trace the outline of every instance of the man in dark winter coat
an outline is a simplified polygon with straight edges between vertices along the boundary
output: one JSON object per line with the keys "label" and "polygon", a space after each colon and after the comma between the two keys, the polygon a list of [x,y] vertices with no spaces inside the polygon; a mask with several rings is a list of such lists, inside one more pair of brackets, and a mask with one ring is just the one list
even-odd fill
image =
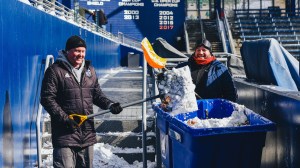
{"label": "man in dark winter coat", "polygon": [[97,76],[91,62],[85,59],[86,45],[85,41],[78,36],[72,36],[67,40],[65,50],[60,51],[56,62],[47,69],[42,83],[41,96],[41,103],[47,112],[50,114],[51,118],[53,153],[53,167],[78,167],[83,168],[88,167],[92,168],[93,158],[93,146],[96,142],[96,136],[93,119],[89,119],[80,126],[77,125],[79,124],[68,116],[72,114],[88,115],[93,113],[93,103],[103,109],[110,109],[113,114],[117,114],[121,112],[122,108],[119,103],[116,103],[106,97],[101,90],[99,85]]}
{"label": "man in dark winter coat", "polygon": [[208,99],[213,98],[223,98],[235,102],[237,99],[237,92],[232,78],[230,73],[225,65],[216,59],[212,54],[211,48],[211,44],[208,40],[204,40],[204,41],[196,45],[195,51],[192,55],[187,62],[178,65],[177,68],[182,67],[188,65],[190,69],[193,82],[196,85],[195,92],[202,98]]}
{"label": "man in dark winter coat", "polygon": [[103,25],[106,25],[108,23],[107,18],[105,14],[103,9],[98,10],[100,11],[95,11],[93,15],[93,19],[96,24],[100,27],[103,28]]}

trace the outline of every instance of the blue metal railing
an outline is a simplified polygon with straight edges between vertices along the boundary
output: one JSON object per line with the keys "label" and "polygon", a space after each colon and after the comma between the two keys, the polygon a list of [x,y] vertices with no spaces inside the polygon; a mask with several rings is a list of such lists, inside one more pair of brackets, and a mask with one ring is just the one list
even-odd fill
{"label": "blue metal railing", "polygon": [[228,18],[227,20],[227,16],[224,11],[224,18],[223,18],[225,29],[226,34],[228,38],[229,47],[232,54],[236,54],[234,42],[232,35],[230,26],[229,25]]}
{"label": "blue metal railing", "polygon": [[[41,131],[41,121],[43,108],[41,104],[39,104],[37,116],[36,121],[36,133],[37,149],[38,165],[38,167],[41,167],[42,163],[41,151],[42,147],[42,143],[41,143],[42,141],[41,136],[42,138]],[[54,63],[54,59],[53,55],[47,55],[46,59],[44,73],[48,67],[52,64]]]}

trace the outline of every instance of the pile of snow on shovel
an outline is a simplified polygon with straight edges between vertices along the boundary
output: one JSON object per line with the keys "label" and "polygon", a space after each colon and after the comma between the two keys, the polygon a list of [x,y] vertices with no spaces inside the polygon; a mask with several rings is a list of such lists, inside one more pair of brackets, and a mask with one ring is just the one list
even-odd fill
{"label": "pile of snow on shovel", "polygon": [[195,86],[192,81],[190,70],[188,66],[184,66],[186,67],[178,68],[173,68],[162,73],[158,77],[158,89],[160,93],[160,94],[164,94],[164,98],[162,99],[161,108],[165,110],[166,111],[170,112],[171,115],[177,115],[175,114],[190,112],[198,110],[197,102],[196,100],[195,91],[194,93]]}

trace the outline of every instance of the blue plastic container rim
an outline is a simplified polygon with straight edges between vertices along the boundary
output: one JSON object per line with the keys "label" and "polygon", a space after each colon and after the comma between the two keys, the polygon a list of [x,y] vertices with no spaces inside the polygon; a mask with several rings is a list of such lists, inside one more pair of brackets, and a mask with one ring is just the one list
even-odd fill
{"label": "blue plastic container rim", "polygon": [[155,103],[157,104],[153,104],[152,107],[152,108],[157,114],[158,115],[160,116],[167,121],[171,121],[174,116],[171,115],[167,112],[166,112],[160,108],[160,103]]}
{"label": "blue plastic container rim", "polygon": [[[271,121],[268,119],[260,115],[245,107],[245,112],[247,116],[250,123],[249,125],[246,125],[234,127],[229,127],[207,128],[194,128],[184,123],[184,121],[185,121],[196,116],[198,111],[190,112],[186,113],[178,114],[174,116],[170,115],[169,113],[162,110],[159,106],[161,104],[155,104],[154,103],[153,108],[157,113],[159,115],[169,123],[175,126],[181,130],[182,130],[182,132],[191,134],[193,136],[204,136],[222,134],[242,133],[251,132],[261,132],[274,131],[276,128],[276,124]],[[197,101],[198,106],[200,102],[218,102],[231,103],[230,101],[222,99],[202,99]]]}
{"label": "blue plastic container rim", "polygon": [[[173,117],[171,121],[169,122],[170,124],[175,126],[182,130],[183,132],[188,133],[193,136],[206,136],[210,135],[227,134],[239,133],[254,132],[261,132],[274,131],[276,128],[276,124],[265,118],[255,113],[248,109],[246,109],[246,113],[249,121],[250,121],[250,125],[246,125],[233,127],[227,127],[207,128],[194,128],[186,124],[182,121],[178,119],[178,115],[177,115]],[[194,112],[189,112],[192,113],[196,113]],[[179,115],[183,115],[184,114],[179,114]]]}

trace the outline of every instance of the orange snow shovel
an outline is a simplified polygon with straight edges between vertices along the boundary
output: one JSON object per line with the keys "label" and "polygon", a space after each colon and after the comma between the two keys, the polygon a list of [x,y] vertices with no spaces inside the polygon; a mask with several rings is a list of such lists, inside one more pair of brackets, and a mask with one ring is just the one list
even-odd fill
{"label": "orange snow shovel", "polygon": [[152,68],[156,68],[160,69],[165,68],[167,60],[166,58],[163,58],[157,55],[153,49],[152,45],[151,44],[147,38],[145,37],[142,41],[141,43],[144,56],[147,62]]}
{"label": "orange snow shovel", "polygon": [[[103,110],[97,113],[92,114],[88,115],[84,115],[74,114],[69,115],[69,118],[76,121],[78,124],[78,126],[82,125],[85,121],[91,118],[96,116],[105,114],[110,112],[110,109],[106,109],[108,110]],[[161,95],[158,95],[150,97],[140,100],[136,101],[126,104],[123,105],[122,108],[128,107],[134,105],[144,102],[158,98],[159,98],[164,95],[159,94]]]}

